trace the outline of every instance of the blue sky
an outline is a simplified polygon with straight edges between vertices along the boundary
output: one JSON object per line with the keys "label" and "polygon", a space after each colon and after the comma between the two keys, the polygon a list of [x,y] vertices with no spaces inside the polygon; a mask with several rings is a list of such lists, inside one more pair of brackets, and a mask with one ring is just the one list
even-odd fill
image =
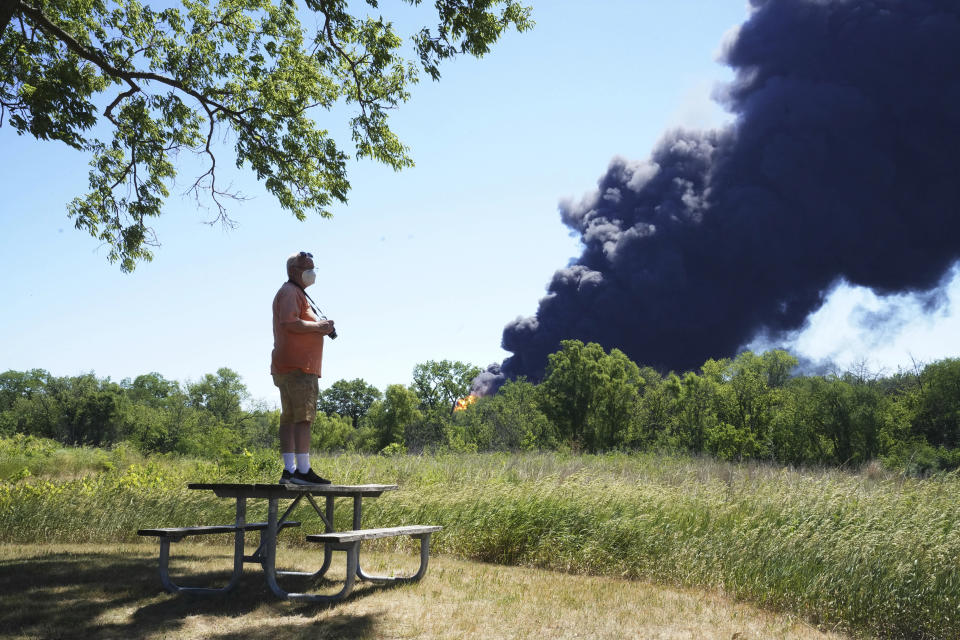
{"label": "blue sky", "polygon": [[[66,219],[66,204],[86,188],[88,158],[60,144],[37,142],[0,127],[0,270],[0,370],[42,368],[62,376],[91,371],[118,380],[154,370],[179,381],[194,380],[225,365],[239,372],[255,400],[278,402],[269,375],[272,296],[285,278],[283,263],[289,253],[304,249],[316,255],[321,277],[309,293],[337,324],[340,339],[326,346],[323,385],[358,376],[377,386],[409,382],[413,365],[431,359],[457,359],[483,366],[509,355],[499,348],[502,326],[517,316],[532,314],[553,272],[579,253],[577,239],[570,236],[557,215],[557,201],[589,192],[614,155],[643,159],[669,127],[719,127],[726,116],[709,98],[713,87],[731,76],[716,58],[726,34],[748,15],[744,0],[611,1],[596,5],[560,0],[534,4],[535,30],[523,35],[511,34],[482,60],[460,59],[446,66],[440,83],[423,80],[408,103],[392,115],[392,127],[411,148],[417,167],[399,173],[369,162],[350,163],[350,203],[335,208],[335,218],[298,222],[265,194],[250,173],[222,174],[251,199],[230,207],[238,228],[229,231],[203,224],[214,215],[180,194],[189,182],[189,157],[163,216],[153,225],[161,242],[154,259],[127,276],[106,261],[107,251]],[[929,316],[909,297],[883,301],[864,291],[842,286],[794,343],[805,354],[847,362],[866,359],[877,370],[960,353],[959,326],[949,309],[960,288],[954,280],[946,304]],[[343,130],[343,113],[315,115],[335,132]],[[233,165],[227,148],[219,166]]]}

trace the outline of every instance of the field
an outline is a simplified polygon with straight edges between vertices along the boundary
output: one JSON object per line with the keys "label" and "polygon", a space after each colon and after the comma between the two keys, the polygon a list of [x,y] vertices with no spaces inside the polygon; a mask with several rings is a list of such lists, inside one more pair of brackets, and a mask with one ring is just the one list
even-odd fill
{"label": "field", "polygon": [[[810,625],[878,637],[959,638],[960,481],[954,473],[923,479],[891,474],[873,466],[859,473],[821,470],[805,471],[770,466],[721,464],[710,460],[652,455],[476,454],[392,457],[348,455],[314,459],[318,470],[340,482],[397,482],[401,490],[369,502],[363,522],[371,527],[418,522],[444,525],[444,531],[435,537],[433,548],[445,562],[455,557],[502,565],[533,567],[572,574],[650,582],[681,590],[692,589],[796,616]],[[85,452],[86,462],[57,477],[44,477],[39,469],[19,481],[0,484],[0,543],[102,543],[135,542],[137,527],[231,521],[232,503],[184,489],[187,480],[275,481],[275,464],[270,454],[254,454],[216,463],[169,458],[138,459],[129,452]],[[320,530],[320,521],[306,517],[303,530]],[[383,553],[406,549],[382,544],[374,548]],[[21,455],[23,468],[31,468],[28,454]]]}

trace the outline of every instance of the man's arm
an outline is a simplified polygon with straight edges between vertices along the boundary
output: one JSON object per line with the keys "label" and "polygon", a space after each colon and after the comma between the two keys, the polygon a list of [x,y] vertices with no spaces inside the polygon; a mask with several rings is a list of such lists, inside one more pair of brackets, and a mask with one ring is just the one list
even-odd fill
{"label": "man's arm", "polygon": [[326,335],[332,332],[334,328],[334,323],[330,320],[317,321],[317,322],[298,319],[283,322],[279,323],[284,330],[299,334],[308,333],[320,333]]}
{"label": "man's arm", "polygon": [[314,321],[301,319],[300,314],[300,304],[298,296],[292,292],[283,291],[278,300],[280,315],[280,326],[283,330],[298,334],[317,333],[324,335],[332,333],[334,329],[334,321],[326,320]]}

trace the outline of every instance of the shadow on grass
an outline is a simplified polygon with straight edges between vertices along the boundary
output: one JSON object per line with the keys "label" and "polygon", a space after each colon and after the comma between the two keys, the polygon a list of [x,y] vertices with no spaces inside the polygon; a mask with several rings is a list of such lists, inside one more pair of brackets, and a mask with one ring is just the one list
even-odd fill
{"label": "shadow on grass", "polygon": [[[225,639],[299,637],[356,639],[375,637],[375,616],[340,614],[305,623],[303,618],[313,616],[332,606],[280,601],[267,589],[259,567],[247,568],[239,584],[230,594],[213,596],[177,595],[167,593],[159,584],[157,556],[111,552],[43,554],[21,559],[0,561],[0,593],[4,602],[0,609],[0,637],[73,638],[111,637],[132,638],[155,634],[177,636],[187,618],[198,616],[210,618],[205,636]],[[221,586],[229,580],[229,570],[189,573],[173,569],[176,580],[186,585]],[[250,615],[250,624],[236,632],[217,631],[217,620],[237,618]],[[296,590],[312,588],[307,579],[290,577],[282,583]],[[350,602],[380,589],[360,587],[342,602]],[[210,561],[209,556],[186,553],[177,557],[175,561]],[[336,582],[321,579],[311,585],[323,590]],[[289,624],[278,623],[281,618],[292,618]],[[232,562],[225,557],[224,564]]]}

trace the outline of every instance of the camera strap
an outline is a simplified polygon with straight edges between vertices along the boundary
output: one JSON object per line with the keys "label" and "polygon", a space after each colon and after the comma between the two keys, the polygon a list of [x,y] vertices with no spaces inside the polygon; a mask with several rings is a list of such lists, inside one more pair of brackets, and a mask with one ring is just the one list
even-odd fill
{"label": "camera strap", "polygon": [[310,296],[305,290],[302,286],[292,280],[293,279],[287,281],[295,286],[302,291],[308,300],[308,303],[315,314],[320,318],[324,320],[328,320],[325,315],[321,312],[316,304]]}

